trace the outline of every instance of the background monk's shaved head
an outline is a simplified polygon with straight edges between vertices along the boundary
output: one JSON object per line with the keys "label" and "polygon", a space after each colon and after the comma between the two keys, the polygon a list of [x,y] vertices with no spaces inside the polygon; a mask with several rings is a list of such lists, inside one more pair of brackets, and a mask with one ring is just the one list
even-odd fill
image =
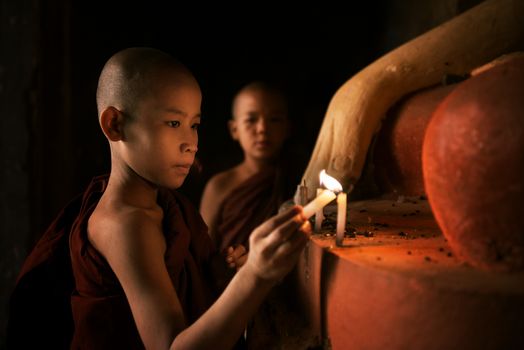
{"label": "background monk's shaved head", "polygon": [[247,95],[251,95],[257,93],[261,93],[267,96],[269,96],[275,99],[274,101],[278,103],[279,108],[281,108],[283,113],[287,113],[287,108],[288,108],[285,94],[279,87],[270,83],[262,81],[254,81],[244,86],[235,96],[232,103],[232,109],[233,117],[236,118],[237,116],[237,108],[242,97]]}
{"label": "background monk's shaved head", "polygon": [[98,114],[99,116],[107,107],[112,106],[118,109],[132,114],[135,110],[138,103],[151,94],[155,85],[160,83],[166,72],[174,73],[179,77],[181,81],[189,79],[196,83],[196,81],[188,69],[174,58],[168,54],[159,50],[150,48],[139,48],[129,48],[121,51],[112,56],[106,63],[100,75],[96,94]]}

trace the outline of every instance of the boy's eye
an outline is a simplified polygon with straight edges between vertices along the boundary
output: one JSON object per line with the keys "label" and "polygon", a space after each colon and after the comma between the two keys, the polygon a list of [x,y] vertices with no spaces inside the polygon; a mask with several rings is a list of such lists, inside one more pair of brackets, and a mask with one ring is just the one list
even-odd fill
{"label": "boy's eye", "polygon": [[180,126],[180,122],[178,121],[169,121],[168,120],[167,125],[173,128],[176,128]]}
{"label": "boy's eye", "polygon": [[192,125],[192,129],[197,130],[198,130],[198,129],[200,125],[200,123],[196,123]]}
{"label": "boy's eye", "polygon": [[256,123],[256,122],[258,119],[258,114],[255,112],[248,112],[244,120],[247,124],[251,124]]}

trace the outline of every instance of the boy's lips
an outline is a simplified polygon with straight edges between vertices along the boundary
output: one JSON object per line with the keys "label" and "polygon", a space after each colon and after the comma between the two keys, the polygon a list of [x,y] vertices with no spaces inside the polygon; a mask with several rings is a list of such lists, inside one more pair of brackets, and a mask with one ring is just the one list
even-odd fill
{"label": "boy's lips", "polygon": [[192,163],[188,163],[184,164],[178,164],[174,166],[174,168],[185,174],[188,174],[192,165]]}
{"label": "boy's lips", "polygon": [[270,146],[271,143],[268,141],[256,141],[255,143],[255,147],[261,148],[265,148]]}

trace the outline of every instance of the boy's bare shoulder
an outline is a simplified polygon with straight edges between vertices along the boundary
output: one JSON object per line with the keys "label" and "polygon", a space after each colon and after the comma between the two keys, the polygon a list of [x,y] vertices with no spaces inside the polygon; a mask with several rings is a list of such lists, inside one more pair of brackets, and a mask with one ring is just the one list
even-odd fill
{"label": "boy's bare shoulder", "polygon": [[208,226],[211,234],[213,233],[215,224],[220,207],[225,199],[239,183],[239,175],[238,166],[216,174],[209,179],[204,189],[200,205],[200,212],[204,220]]}
{"label": "boy's bare shoulder", "polygon": [[213,197],[221,198],[225,196],[238,185],[241,181],[241,177],[239,173],[239,167],[237,166],[232,168],[216,174],[208,180],[206,186],[205,191],[213,195]]}
{"label": "boy's bare shoulder", "polygon": [[91,242],[104,256],[115,247],[126,247],[131,250],[138,249],[144,244],[150,243],[163,245],[162,224],[162,212],[157,210],[151,210],[129,206],[122,206],[118,208],[111,208],[105,207],[97,208],[89,220],[88,225],[88,237]]}
{"label": "boy's bare shoulder", "polygon": [[232,182],[235,182],[236,176],[237,178],[237,173],[236,168],[232,168],[227,170],[226,170],[216,174],[209,179],[207,186],[209,186],[215,188],[224,188],[229,187]]}

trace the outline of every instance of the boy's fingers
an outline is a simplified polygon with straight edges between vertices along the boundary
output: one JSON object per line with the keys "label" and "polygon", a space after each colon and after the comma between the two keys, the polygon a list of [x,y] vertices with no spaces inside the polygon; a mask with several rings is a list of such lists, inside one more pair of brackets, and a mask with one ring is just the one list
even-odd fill
{"label": "boy's fingers", "polygon": [[283,256],[287,258],[291,255],[302,250],[308,240],[309,235],[305,234],[299,230],[294,232],[292,236],[287,240],[278,246],[275,251],[275,256]]}
{"label": "boy's fingers", "polygon": [[227,247],[227,251],[226,260],[229,261],[232,259],[236,259],[241,256],[246,254],[247,253],[247,249],[241,244],[237,244],[239,245]]}
{"label": "boy's fingers", "polygon": [[292,234],[296,231],[301,229],[301,227],[306,223],[301,215],[297,215],[278,227],[274,230],[266,238],[268,245],[277,247],[278,246],[287,240],[291,238]]}
{"label": "boy's fingers", "polygon": [[237,261],[238,264],[243,265],[246,261],[248,257],[248,255],[246,254],[242,255],[244,256],[239,257],[239,259]]}
{"label": "boy's fingers", "polygon": [[308,237],[310,236],[312,232],[312,228],[311,223],[307,220],[301,225],[299,230],[303,233]]}
{"label": "boy's fingers", "polygon": [[228,257],[232,255],[233,255],[234,251],[234,247],[233,246],[229,246],[226,250],[225,253],[226,257]]}
{"label": "boy's fingers", "polygon": [[232,254],[235,258],[239,258],[240,256],[245,255],[247,251],[245,247],[244,246],[240,244],[234,250]]}
{"label": "boy's fingers", "polygon": [[289,209],[281,213],[276,215],[270,219],[266,221],[257,228],[257,231],[263,236],[268,236],[271,232],[284,223],[295,217],[303,218],[299,215],[302,211],[302,208],[298,206],[294,206]]}

